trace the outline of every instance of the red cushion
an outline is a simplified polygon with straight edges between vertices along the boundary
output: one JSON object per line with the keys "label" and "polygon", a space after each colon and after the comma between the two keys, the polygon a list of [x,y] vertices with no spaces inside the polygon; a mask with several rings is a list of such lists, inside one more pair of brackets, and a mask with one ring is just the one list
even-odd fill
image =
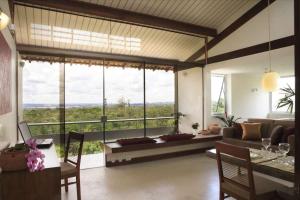
{"label": "red cushion", "polygon": [[156,143],[156,140],[153,139],[148,137],[144,137],[142,138],[137,138],[121,139],[117,140],[116,142],[122,146],[133,145],[139,144],[143,144]]}
{"label": "red cushion", "polygon": [[192,134],[188,134],[184,133],[182,134],[166,135],[160,136],[159,138],[167,142],[174,141],[187,140],[191,139],[195,137],[196,136]]}
{"label": "red cushion", "polygon": [[283,133],[282,137],[281,142],[286,143],[288,142],[288,138],[289,136],[294,134],[295,132],[295,127],[287,127],[283,129]]}

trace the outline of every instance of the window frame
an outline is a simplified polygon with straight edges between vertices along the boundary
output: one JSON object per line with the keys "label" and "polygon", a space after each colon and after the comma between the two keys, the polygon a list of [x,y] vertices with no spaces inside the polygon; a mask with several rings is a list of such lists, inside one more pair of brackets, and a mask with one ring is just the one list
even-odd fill
{"label": "window frame", "polygon": [[[211,93],[210,102],[210,110],[211,116],[223,116],[227,111],[227,106],[228,108],[227,101],[228,103],[227,94],[227,75],[225,74],[215,73],[211,73],[210,80],[211,87],[210,88],[210,95]],[[222,76],[223,78],[222,86],[221,89],[220,94],[223,92],[224,94],[224,112],[214,112],[212,108],[213,107],[212,94],[212,77],[214,76]],[[220,97],[221,95],[219,95],[219,99]]]}
{"label": "window frame", "polygon": [[[274,101],[273,96],[273,92],[269,92],[269,113],[274,114],[283,114],[294,115],[295,113],[295,111],[294,111],[291,113],[287,111],[279,111],[273,110],[273,103]],[[282,78],[292,78],[292,76],[295,80],[295,75],[283,75],[285,76],[280,76],[280,80]]]}

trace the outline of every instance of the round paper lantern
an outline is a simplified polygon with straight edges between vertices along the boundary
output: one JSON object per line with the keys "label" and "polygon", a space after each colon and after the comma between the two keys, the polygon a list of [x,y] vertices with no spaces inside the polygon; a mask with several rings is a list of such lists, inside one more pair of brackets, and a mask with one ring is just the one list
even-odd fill
{"label": "round paper lantern", "polygon": [[8,16],[3,12],[0,10],[0,30],[3,30],[8,25],[9,21],[10,21]]}
{"label": "round paper lantern", "polygon": [[264,74],[262,80],[262,88],[267,92],[273,92],[277,90],[278,88],[278,81],[280,77],[278,73],[276,72],[268,72]]}

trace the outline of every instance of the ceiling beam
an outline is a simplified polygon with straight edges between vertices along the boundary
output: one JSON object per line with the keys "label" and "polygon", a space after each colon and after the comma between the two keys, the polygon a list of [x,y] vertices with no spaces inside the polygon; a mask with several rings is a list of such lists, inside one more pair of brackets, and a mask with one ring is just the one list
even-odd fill
{"label": "ceiling beam", "polygon": [[[254,6],[240,17],[231,24],[220,33],[214,38],[208,42],[207,47],[207,51],[214,47],[215,46],[243,25],[259,13],[268,6],[268,0],[262,0]],[[192,55],[185,61],[187,61],[191,62],[194,61],[203,55],[204,55],[205,51],[205,46],[204,46],[201,48]],[[274,2],[276,0],[270,0],[270,4]]]}
{"label": "ceiling beam", "polygon": [[116,54],[106,53],[94,52],[75,50],[55,48],[45,47],[41,47],[29,45],[25,45],[17,44],[17,51],[22,55],[26,55],[49,56],[53,56],[69,58],[95,59],[107,60],[111,60],[127,62],[137,62],[149,64],[166,65],[171,65],[175,66],[176,70],[180,70],[182,68],[187,69],[197,67],[204,67],[203,63],[189,62],[184,62],[176,60],[150,57],[134,56],[130,55]]}
{"label": "ceiling beam", "polygon": [[[238,58],[255,54],[265,52],[269,50],[269,42],[264,42],[266,43],[263,43],[248,47],[229,52],[222,54],[214,56],[208,58],[207,63],[210,64],[218,62],[220,62],[232,59]],[[285,47],[291,46],[295,44],[295,36],[290,36],[282,38],[271,41],[271,50],[273,50]],[[204,60],[196,61],[199,63],[205,64],[205,60],[203,59]]]}
{"label": "ceiling beam", "polygon": [[209,36],[213,37],[217,35],[217,30],[212,28],[197,25],[173,20],[144,14],[121,9],[118,9],[100,5],[83,2],[79,1],[69,0],[10,0],[14,2],[14,4],[35,7],[64,12],[66,13],[75,14],[94,17],[102,19],[106,19],[121,22],[149,27],[159,29],[182,33],[190,34],[198,36]]}

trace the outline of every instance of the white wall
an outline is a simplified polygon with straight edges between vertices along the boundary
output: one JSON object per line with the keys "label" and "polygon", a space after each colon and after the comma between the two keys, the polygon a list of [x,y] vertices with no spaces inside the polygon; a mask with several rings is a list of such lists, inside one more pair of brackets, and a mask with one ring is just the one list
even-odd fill
{"label": "white wall", "polygon": [[[1,31],[1,32],[9,45],[11,49],[12,53],[12,61],[11,59],[12,68],[11,72],[12,78],[11,77],[12,83],[11,93],[12,105],[12,112],[5,114],[0,116],[0,123],[2,126],[1,134],[0,137],[0,141],[4,140],[6,141],[15,142],[17,137],[17,109],[16,104],[17,106],[16,99],[16,47],[15,42],[8,29],[8,28],[5,29]],[[6,0],[1,0],[0,3],[0,7],[3,11],[5,13],[10,16],[8,1]]]}
{"label": "white wall", "polygon": [[237,117],[241,117],[242,119],[253,118],[266,118],[269,111],[269,93],[264,92],[261,87],[261,82],[262,74],[232,74],[231,77],[231,114]]}
{"label": "white wall", "polygon": [[[269,65],[268,52],[252,55],[217,63],[209,64],[205,69],[205,125],[215,121],[211,115],[210,106],[211,96],[210,77],[212,72],[217,73],[223,73],[227,74],[229,82],[227,88],[228,94],[227,98],[229,108],[228,113],[236,116],[245,118],[254,117],[267,117],[269,110],[269,94],[262,91],[261,86],[261,79],[265,70]],[[218,44],[208,52],[209,57],[262,43],[268,41],[268,9],[266,8]],[[271,40],[277,39],[289,36],[294,34],[294,29],[293,25],[294,21],[294,0],[278,0],[270,5],[270,28]],[[293,47],[285,47],[287,48],[276,49],[271,52],[271,61],[274,70],[282,74],[290,73],[294,67]],[[224,29],[224,26],[219,29]]]}
{"label": "white wall", "polygon": [[[268,9],[266,8],[226,38],[209,51],[208,54],[210,57],[235,50],[247,47],[266,42],[268,41],[268,32],[269,28],[268,21]],[[277,39],[289,36],[294,34],[294,0],[278,0],[270,5],[270,35],[271,40]]]}
{"label": "white wall", "polygon": [[191,128],[192,124],[198,122],[199,124],[199,129],[203,128],[202,127],[202,102],[202,68],[194,68],[178,72],[178,110],[187,116],[180,119],[179,130],[186,133],[191,133],[193,129]]}

